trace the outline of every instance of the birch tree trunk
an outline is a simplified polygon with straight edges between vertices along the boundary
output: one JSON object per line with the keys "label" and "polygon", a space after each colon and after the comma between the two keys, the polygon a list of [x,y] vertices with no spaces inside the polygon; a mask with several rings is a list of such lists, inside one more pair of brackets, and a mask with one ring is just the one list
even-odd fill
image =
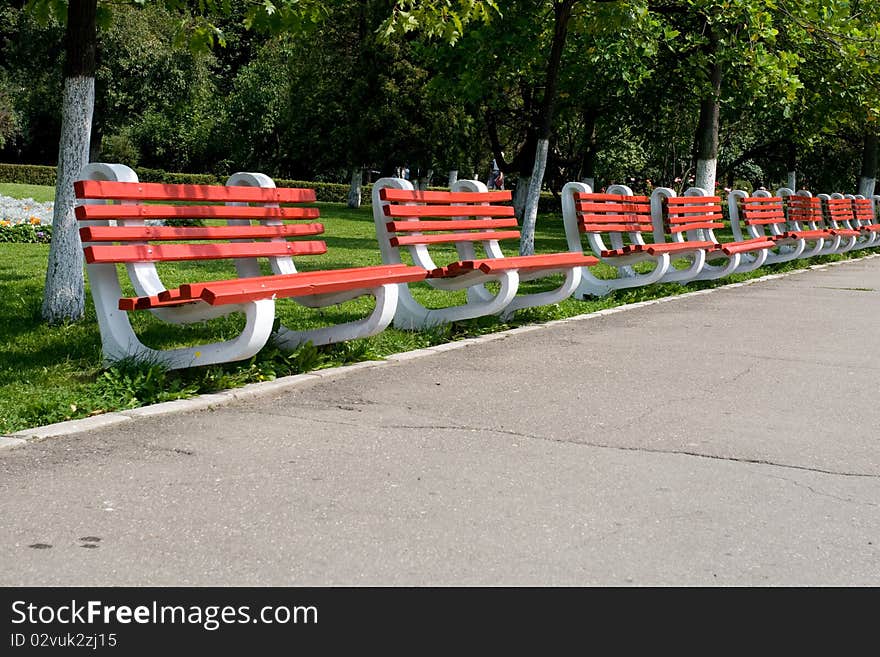
{"label": "birch tree trunk", "polygon": [[[520,255],[532,255],[534,251],[534,234],[541,188],[546,167],[555,109],[556,91],[560,72],[562,52],[567,38],[567,33],[575,0],[555,0],[553,4],[554,18],[554,34],[545,76],[544,93],[540,111],[540,121],[534,166],[529,181],[522,218],[520,249]],[[524,181],[518,182],[521,186]]]}
{"label": "birch tree trunk", "polygon": [[787,163],[787,179],[786,183],[788,188],[797,192],[797,150],[795,145],[793,142],[789,142],[787,146],[786,165]]}
{"label": "birch tree trunk", "polygon": [[872,198],[876,187],[876,183],[878,162],[878,134],[866,133],[864,139],[864,143],[862,163],[858,187],[858,193],[862,195],[866,198]]}
{"label": "birch tree trunk", "polygon": [[539,139],[537,145],[534,168],[528,184],[525,207],[521,232],[520,255],[530,255],[534,253],[534,237],[540,192],[547,161],[549,139]]}
{"label": "birch tree trunk", "polygon": [[708,24],[709,39],[706,49],[710,59],[709,70],[709,76],[711,84],[710,94],[700,100],[700,111],[695,142],[695,186],[702,188],[710,195],[714,195],[717,169],[717,160],[719,137],[720,93],[722,74],[721,66],[715,57],[717,49],[717,38]]}
{"label": "birch tree trunk", "polygon": [[62,101],[62,117],[53,218],[53,232],[50,247],[41,317],[51,324],[78,320],[83,317],[85,298],[82,249],[74,213],[75,198],[73,184],[84,166],[88,163],[94,101],[96,33],[96,0],[69,0],[67,17],[65,78]]}
{"label": "birch tree trunk", "polygon": [[350,184],[350,188],[347,205],[351,208],[357,208],[361,207],[362,197],[361,199],[362,185],[362,169],[358,167],[352,169]]}

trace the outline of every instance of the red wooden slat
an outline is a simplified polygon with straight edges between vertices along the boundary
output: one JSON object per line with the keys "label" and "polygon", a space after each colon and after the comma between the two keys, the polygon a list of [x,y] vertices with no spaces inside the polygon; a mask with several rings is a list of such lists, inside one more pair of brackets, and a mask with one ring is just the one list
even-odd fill
{"label": "red wooden slat", "polygon": [[830,231],[832,235],[839,236],[847,237],[858,236],[861,234],[859,230],[854,229],[838,228],[831,228]]}
{"label": "red wooden slat", "polygon": [[113,226],[92,226],[79,228],[82,242],[109,242],[171,240],[201,240],[246,239],[316,235],[324,233],[324,226],[320,224],[297,224],[278,226],[227,226],[205,227]]}
{"label": "red wooden slat", "polygon": [[208,205],[178,205],[174,206],[152,205],[116,205],[95,204],[77,206],[75,212],[77,219],[82,220],[190,218],[209,219],[314,219],[319,217],[319,208],[287,207],[244,206]]}
{"label": "red wooden slat", "polygon": [[695,206],[668,208],[668,214],[670,218],[677,217],[687,218],[689,216],[694,216],[698,214],[704,214],[722,216],[722,211],[720,206],[710,205],[693,205]]}
{"label": "red wooden slat", "polygon": [[510,201],[512,196],[510,191],[463,192],[403,190],[384,188],[380,190],[380,199],[388,201],[433,203],[446,204],[459,202],[464,203],[499,202]]}
{"label": "red wooden slat", "polygon": [[773,216],[762,219],[748,219],[744,220],[745,225],[751,226],[754,225],[770,225],[785,222],[785,218],[784,214],[780,216]]}
{"label": "red wooden slat", "polygon": [[741,199],[741,203],[747,206],[752,205],[775,204],[781,204],[782,200],[782,197],[775,196],[777,197],[746,197]]}
{"label": "red wooden slat", "polygon": [[[565,252],[552,254],[538,254],[527,256],[518,256],[493,259],[479,259],[452,263],[440,270],[442,277],[461,275],[478,269],[487,274],[513,270],[524,271],[555,270],[581,266],[594,266],[600,262],[595,257],[573,252]],[[431,277],[439,277],[435,275]]]}
{"label": "red wooden slat", "polygon": [[702,204],[720,204],[721,200],[719,196],[680,196],[676,197],[664,197],[664,201],[667,205],[674,206],[701,205]]}
{"label": "red wooden slat", "polygon": [[585,223],[651,223],[651,217],[647,214],[636,214],[632,213],[622,214],[605,214],[585,213],[580,216],[580,220]]}
{"label": "red wooden slat", "polygon": [[[247,282],[254,285],[269,284],[287,277],[299,277],[294,280],[305,280],[304,276],[308,276],[309,280],[335,280],[342,279],[354,272],[362,272],[366,269],[371,269],[375,272],[384,272],[389,275],[409,270],[411,266],[404,264],[395,264],[393,265],[381,265],[374,267],[364,267],[328,270],[321,270],[282,275],[271,275],[246,278]],[[177,298],[185,298],[198,299],[205,288],[209,286],[216,290],[223,286],[235,286],[239,284],[241,279],[229,279],[185,284],[176,290],[165,290],[158,295],[159,300],[169,300]]]}
{"label": "red wooden slat", "polygon": [[335,277],[315,277],[305,273],[274,277],[271,282],[255,283],[250,279],[238,279],[231,283],[214,286],[209,284],[201,291],[201,298],[212,305],[231,304],[261,299],[305,296],[379,287],[380,285],[412,282],[422,280],[427,277],[427,271],[420,267],[409,267],[390,270],[384,266],[345,270],[338,270]]}
{"label": "red wooden slat", "polygon": [[87,199],[154,200],[284,203],[315,202],[315,190],[294,188],[267,188],[239,186],[202,185],[130,182],[87,181],[75,181],[74,186],[77,198]]}
{"label": "red wooden slat", "polygon": [[774,247],[775,243],[771,240],[767,240],[758,238],[739,242],[730,242],[717,245],[717,250],[721,251],[726,255],[733,255],[737,253],[742,253],[759,250],[763,250]]}
{"label": "red wooden slat", "polygon": [[653,224],[630,223],[624,224],[599,224],[588,222],[580,224],[580,232],[590,232],[594,233],[609,232],[649,232],[653,230]]}
{"label": "red wooden slat", "polygon": [[574,201],[616,201],[623,202],[650,203],[650,198],[645,196],[633,196],[613,194],[593,193],[574,193]]}
{"label": "red wooden slat", "polygon": [[190,303],[202,302],[200,299],[183,298],[177,290],[176,293],[165,300],[160,299],[158,296],[121,298],[118,303],[118,308],[123,311],[144,310],[165,307],[178,307]]}
{"label": "red wooden slat", "polygon": [[227,243],[193,244],[129,245],[107,245],[89,246],[84,249],[85,260],[89,263],[112,263],[195,260],[210,259],[305,255],[326,253],[327,247],[323,241],[306,241],[288,242]]}
{"label": "red wooden slat", "polygon": [[650,213],[650,203],[634,203],[630,202],[610,203],[612,202],[604,203],[580,202],[575,204],[576,210],[580,212],[630,212],[647,214]]}
{"label": "red wooden slat", "polygon": [[696,222],[679,222],[670,224],[669,228],[669,232],[674,233],[682,233],[690,230],[705,229],[724,229],[724,223],[709,221],[698,221]]}
{"label": "red wooden slat", "polygon": [[452,243],[466,241],[480,241],[514,239],[519,239],[520,235],[519,231],[488,231],[484,232],[458,233],[452,233],[440,235],[411,235],[394,237],[390,239],[390,244],[395,247],[411,245],[424,244]]}
{"label": "red wooden slat", "polygon": [[793,231],[786,231],[782,236],[794,239],[802,239],[811,240],[834,237],[829,230],[821,229],[817,229],[815,230]]}
{"label": "red wooden slat", "polygon": [[492,217],[514,217],[514,208],[510,206],[454,205],[447,206],[443,205],[384,205],[383,210],[386,217],[464,217],[469,216]]}
{"label": "red wooden slat", "polygon": [[388,222],[386,226],[389,231],[396,232],[421,231],[441,231],[491,229],[518,226],[516,218],[512,217],[508,219],[480,220],[465,220],[457,221],[453,220],[433,221],[396,221]]}

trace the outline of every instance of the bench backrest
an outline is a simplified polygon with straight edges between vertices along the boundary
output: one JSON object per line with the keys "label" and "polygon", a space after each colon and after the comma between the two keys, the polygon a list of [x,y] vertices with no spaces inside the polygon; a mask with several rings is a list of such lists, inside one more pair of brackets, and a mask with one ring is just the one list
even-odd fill
{"label": "bench backrest", "polygon": [[714,234],[714,229],[721,229],[725,227],[720,197],[714,196],[684,195],[686,196],[663,196],[662,204],[663,218],[663,228],[665,232],[671,235],[674,241],[696,240],[719,241]]}
{"label": "bench backrest", "polygon": [[[314,202],[315,192],[307,189],[282,189],[236,186],[217,186],[83,180],[75,182],[75,193],[79,200],[112,202],[112,204],[83,204],[75,209],[76,218],[83,222],[80,232],[87,264],[152,262],[209,259],[271,257],[326,253],[326,244],[322,241],[310,240],[288,241],[288,238],[320,235],[325,228],[319,223],[285,225],[286,220],[316,219],[319,215],[318,208],[284,207],[280,204]],[[227,221],[225,226],[176,225],[172,226],[147,225],[146,220],[179,220],[206,219]]]}
{"label": "bench backrest", "polygon": [[824,214],[826,221],[833,227],[849,227],[853,219],[853,205],[851,200],[847,198],[839,198],[831,197],[822,199],[824,208]]}
{"label": "bench backrest", "polygon": [[382,202],[381,215],[384,221],[377,218],[377,231],[384,262],[389,263],[400,262],[399,247],[408,248],[417,264],[432,270],[433,260],[428,251],[431,245],[454,245],[459,259],[475,259],[475,244],[481,244],[490,257],[501,256],[498,242],[502,240],[519,239],[520,234],[512,205],[501,205],[511,199],[511,191],[470,191],[466,192],[424,191],[383,187],[379,192],[378,198]]}
{"label": "bench backrest", "polygon": [[772,197],[746,197],[739,200],[740,215],[742,222],[748,226],[785,226],[786,221],[782,197],[774,196]]}
{"label": "bench backrest", "polygon": [[784,201],[787,219],[790,225],[794,229],[818,229],[824,226],[821,203],[821,199],[803,194],[798,193],[785,196]]}
{"label": "bench backrest", "polygon": [[854,226],[867,226],[875,223],[875,217],[874,204],[871,199],[861,198],[852,198],[852,211],[855,222]]}
{"label": "bench backrest", "polygon": [[650,242],[653,229],[650,197],[635,195],[630,188],[624,185],[612,185],[604,192],[593,192],[586,184],[571,181],[565,185],[562,191],[562,211],[569,251],[582,252],[581,236],[585,235],[592,251],[596,255],[613,250],[618,250],[630,244],[645,244],[643,233],[647,233]]}

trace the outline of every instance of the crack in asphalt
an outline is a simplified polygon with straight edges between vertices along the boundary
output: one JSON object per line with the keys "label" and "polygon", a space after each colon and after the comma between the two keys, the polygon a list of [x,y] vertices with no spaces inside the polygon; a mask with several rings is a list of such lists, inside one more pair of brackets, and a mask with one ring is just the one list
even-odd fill
{"label": "crack in asphalt", "polygon": [[700,458],[740,463],[766,465],[789,469],[793,469],[824,474],[860,478],[880,478],[880,474],[839,471],[776,462],[764,459],[754,459],[742,457],[720,456],[685,450],[654,449],[643,447],[633,447],[619,446],[589,441],[581,442],[523,433],[509,430],[477,427],[459,426],[433,426],[388,425],[374,428],[413,429],[448,429],[472,431],[480,431],[504,434],[530,439],[623,451],[690,456]]}
{"label": "crack in asphalt", "polygon": [[332,419],[323,419],[276,413],[271,413],[271,415],[293,419],[361,428],[368,426],[373,429],[444,430],[493,433],[514,436],[529,439],[622,451],[689,456],[698,458],[747,464],[762,465],[822,474],[856,478],[880,478],[880,474],[832,470],[779,462],[764,459],[715,455],[686,450],[655,449],[644,447],[629,447],[589,441],[574,441],[503,429],[450,424],[408,425],[399,424],[385,425],[374,425],[361,422],[348,422]]}
{"label": "crack in asphalt", "polygon": [[856,500],[851,497],[843,497],[822,491],[818,490],[807,484],[803,483],[784,477],[777,475],[768,475],[768,477],[781,480],[792,484],[797,487],[805,488],[816,495],[832,499],[843,502],[855,504],[862,506],[878,507],[880,504],[866,501]]}

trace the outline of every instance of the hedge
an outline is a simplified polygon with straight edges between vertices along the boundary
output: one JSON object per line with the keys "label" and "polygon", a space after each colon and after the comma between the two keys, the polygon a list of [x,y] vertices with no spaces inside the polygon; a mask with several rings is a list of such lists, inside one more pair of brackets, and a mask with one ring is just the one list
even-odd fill
{"label": "hedge", "polygon": [[52,166],[17,164],[4,164],[0,163],[0,182],[50,186],[54,186],[56,179],[56,167]]}

